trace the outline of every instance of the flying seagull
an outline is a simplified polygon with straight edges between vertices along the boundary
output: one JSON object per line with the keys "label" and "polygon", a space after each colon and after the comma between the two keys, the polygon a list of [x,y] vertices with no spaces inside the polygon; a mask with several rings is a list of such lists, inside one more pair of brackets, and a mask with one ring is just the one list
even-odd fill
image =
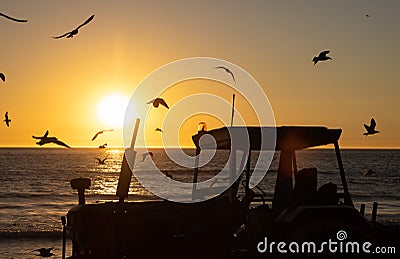
{"label": "flying seagull", "polygon": [[36,256],[46,257],[50,257],[55,254],[50,251],[55,247],[50,247],[52,248],[43,248],[32,250],[34,251],[38,251],[39,253],[40,254]]}
{"label": "flying seagull", "polygon": [[107,158],[102,159],[98,158],[95,159],[98,161],[98,164],[105,164],[105,160],[107,160]]}
{"label": "flying seagull", "polygon": [[366,14],[366,17],[370,17],[370,14]]}
{"label": "flying seagull", "polygon": [[233,72],[227,68],[222,66],[219,66],[214,68],[215,69],[224,69],[227,73],[231,74],[232,78],[233,78],[234,82],[236,82],[235,79]]}
{"label": "flying seagull", "polygon": [[67,145],[67,144],[59,140],[55,137],[48,137],[49,131],[47,130],[45,134],[42,137],[32,136],[32,138],[41,140],[35,143],[41,146],[50,143],[52,143],[69,148],[71,147]]}
{"label": "flying seagull", "polygon": [[155,131],[163,132],[163,130],[159,128],[156,128]]}
{"label": "flying seagull", "polygon": [[64,34],[59,36],[53,37],[55,39],[59,39],[64,37],[69,38],[73,38],[74,35],[78,34],[78,30],[82,27],[87,24],[91,21],[93,20],[94,16],[93,14],[92,16],[91,16],[83,23],[73,30]]}
{"label": "flying seagull", "polygon": [[141,162],[145,162],[144,161],[147,156],[153,157],[153,153],[152,152],[149,152],[142,154],[142,158]]}
{"label": "flying seagull", "polygon": [[2,16],[8,19],[18,22],[27,22],[27,20],[18,19],[14,18],[2,13],[0,13],[0,16]]}
{"label": "flying seagull", "polygon": [[96,133],[91,140],[93,141],[97,138],[99,134],[103,134],[105,132],[110,132],[114,130],[112,129],[108,129],[110,130],[102,130]]}
{"label": "flying seagull", "polygon": [[375,130],[376,124],[376,120],[375,122],[374,118],[371,118],[370,125],[364,124],[364,128],[368,131],[362,134],[366,136],[370,135],[373,135],[377,133],[379,133],[379,131]]}
{"label": "flying seagull", "polygon": [[9,119],[8,112],[8,110],[5,114],[5,120],[4,121],[7,126],[8,127],[9,127],[9,123],[12,121]]}
{"label": "flying seagull", "polygon": [[107,143],[103,143],[105,144],[99,146],[99,148],[106,148],[107,147]]}
{"label": "flying seagull", "polygon": [[317,56],[313,57],[312,61],[314,62],[314,66],[317,62],[321,61],[332,60],[332,58],[327,56],[328,53],[330,53],[330,50],[325,50],[327,51],[323,51]]}
{"label": "flying seagull", "polygon": [[152,105],[156,108],[158,108],[160,104],[164,106],[168,109],[169,109],[169,107],[163,98],[156,98],[146,103],[148,104],[152,103]]}
{"label": "flying seagull", "polygon": [[2,73],[0,73],[0,78],[1,78],[4,83],[6,79],[4,74]]}

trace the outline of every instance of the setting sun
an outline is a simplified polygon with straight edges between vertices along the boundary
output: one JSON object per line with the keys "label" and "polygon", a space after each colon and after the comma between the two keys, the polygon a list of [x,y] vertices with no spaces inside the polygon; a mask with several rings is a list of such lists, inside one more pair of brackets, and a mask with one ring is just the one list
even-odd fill
{"label": "setting sun", "polygon": [[114,94],[106,97],[100,101],[97,107],[97,113],[98,117],[101,121],[106,126],[117,128],[123,126],[123,122],[126,109],[129,100],[126,96],[119,94]]}

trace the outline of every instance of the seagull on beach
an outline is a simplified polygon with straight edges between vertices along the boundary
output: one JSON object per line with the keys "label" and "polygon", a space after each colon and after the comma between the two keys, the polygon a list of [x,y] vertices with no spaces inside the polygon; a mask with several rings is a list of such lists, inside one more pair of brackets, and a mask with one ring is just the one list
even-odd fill
{"label": "seagull on beach", "polygon": [[320,52],[318,56],[313,57],[312,61],[314,62],[314,66],[317,62],[322,61],[332,60],[332,58],[327,56],[328,53],[330,53],[330,50],[328,50]]}
{"label": "seagull on beach", "polygon": [[362,134],[366,136],[370,135],[373,135],[377,133],[379,133],[379,131],[375,130],[376,124],[376,120],[375,122],[374,118],[371,118],[370,125],[364,124],[364,128],[368,131]]}
{"label": "seagull on beach", "polygon": [[5,114],[5,120],[4,121],[7,126],[8,127],[9,127],[9,123],[12,121],[9,119],[8,112],[8,110]]}
{"label": "seagull on beach", "polygon": [[215,69],[224,69],[225,71],[225,72],[229,73],[232,77],[234,81],[235,82],[236,82],[235,79],[233,72],[229,69],[227,68],[222,66],[219,66],[214,68]]}
{"label": "seagull on beach", "polygon": [[99,134],[103,134],[105,132],[110,132],[114,130],[112,129],[108,129],[110,130],[102,130],[96,133],[91,140],[93,141],[97,138]]}
{"label": "seagull on beach", "polygon": [[69,148],[71,147],[67,145],[67,144],[59,140],[55,137],[48,137],[49,131],[47,130],[45,134],[42,137],[32,136],[32,138],[41,140],[35,143],[41,146],[50,143],[52,143]]}
{"label": "seagull on beach", "polygon": [[0,13],[0,16],[2,16],[8,19],[18,22],[27,22],[27,20],[22,19],[18,19],[14,18],[2,13]]}
{"label": "seagull on beach", "polygon": [[160,104],[164,106],[168,109],[169,109],[169,107],[166,102],[163,98],[156,98],[148,102],[147,103],[147,104],[151,104],[152,102],[152,105],[156,108],[158,108]]}
{"label": "seagull on beach", "polygon": [[0,73],[0,78],[1,78],[4,83],[6,79],[4,74],[2,73]]}
{"label": "seagull on beach", "polygon": [[105,160],[107,160],[107,158],[102,159],[98,158],[95,159],[98,161],[98,164],[105,164]]}
{"label": "seagull on beach", "polygon": [[56,255],[50,251],[55,248],[53,247],[50,248],[41,248],[33,250],[32,252],[34,251],[38,251],[39,253],[40,254],[36,256],[47,257],[51,257],[52,255]]}
{"label": "seagull on beach", "polygon": [[159,132],[163,133],[163,130],[160,128],[156,128],[155,131],[159,131]]}
{"label": "seagull on beach", "polygon": [[151,152],[147,152],[143,154],[142,153],[142,158],[141,162],[145,162],[144,161],[147,156],[153,157],[153,153]]}
{"label": "seagull on beach", "polygon": [[53,37],[55,39],[59,39],[64,37],[68,38],[72,38],[77,34],[78,34],[79,29],[90,22],[91,21],[93,20],[94,16],[93,14],[92,16],[91,16],[83,23],[73,30],[62,35]]}

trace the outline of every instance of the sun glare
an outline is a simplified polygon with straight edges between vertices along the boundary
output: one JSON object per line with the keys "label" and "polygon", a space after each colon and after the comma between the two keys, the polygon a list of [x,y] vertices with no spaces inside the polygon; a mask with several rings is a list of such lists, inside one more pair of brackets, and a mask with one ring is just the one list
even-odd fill
{"label": "sun glare", "polygon": [[99,102],[97,109],[97,113],[98,117],[105,126],[111,127],[118,128],[123,126],[124,117],[127,106],[129,101],[128,97],[118,94],[114,94],[106,97]]}

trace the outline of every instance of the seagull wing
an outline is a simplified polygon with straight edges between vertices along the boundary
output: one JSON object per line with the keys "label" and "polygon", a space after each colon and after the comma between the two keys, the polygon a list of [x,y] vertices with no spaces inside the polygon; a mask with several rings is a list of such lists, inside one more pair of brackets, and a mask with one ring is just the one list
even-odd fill
{"label": "seagull wing", "polygon": [[96,133],[91,140],[94,141],[98,136],[98,135],[102,133],[102,131],[100,131]]}
{"label": "seagull wing", "polygon": [[2,13],[0,13],[0,16],[2,16],[8,19],[18,22],[27,22],[27,20],[19,19],[14,18],[9,16]]}
{"label": "seagull wing", "polygon": [[330,50],[325,50],[327,51],[322,51],[319,55],[319,57],[326,57],[327,54],[330,53]]}
{"label": "seagull wing", "polygon": [[52,142],[58,145],[63,146],[68,148],[72,148],[65,143],[59,140],[55,140],[53,141]]}
{"label": "seagull wing", "polygon": [[147,104],[149,104],[153,103],[156,99],[154,99],[152,100],[147,102]]}
{"label": "seagull wing", "polygon": [[5,120],[6,120],[10,119],[8,117],[8,110],[5,114]]}
{"label": "seagull wing", "polygon": [[164,99],[159,99],[159,103],[164,106],[168,109],[169,109],[169,107],[165,101]]}
{"label": "seagull wing", "polygon": [[364,124],[365,129],[368,131],[370,130],[370,126],[366,124]]}
{"label": "seagull wing", "polygon": [[47,138],[47,137],[49,133],[49,131],[47,129],[46,132],[43,136],[43,138]]}
{"label": "seagull wing", "polygon": [[2,73],[0,73],[0,78],[1,78],[4,83],[6,79],[4,74]]}
{"label": "seagull wing", "polygon": [[216,66],[218,67],[214,67],[214,69],[222,69],[226,70],[226,68],[222,66]]}
{"label": "seagull wing", "polygon": [[233,72],[232,71],[228,69],[227,72],[230,73],[235,83],[235,78]]}
{"label": "seagull wing", "polygon": [[376,122],[373,117],[370,122],[371,131],[372,130],[374,130],[376,126]]}
{"label": "seagull wing", "polygon": [[65,37],[71,33],[72,32],[68,32],[64,34],[59,36],[54,36],[51,38],[55,39],[59,39]]}
{"label": "seagull wing", "polygon": [[76,30],[80,29],[82,27],[87,24],[91,21],[93,20],[94,16],[93,14],[92,16],[91,16],[83,23],[76,28]]}

